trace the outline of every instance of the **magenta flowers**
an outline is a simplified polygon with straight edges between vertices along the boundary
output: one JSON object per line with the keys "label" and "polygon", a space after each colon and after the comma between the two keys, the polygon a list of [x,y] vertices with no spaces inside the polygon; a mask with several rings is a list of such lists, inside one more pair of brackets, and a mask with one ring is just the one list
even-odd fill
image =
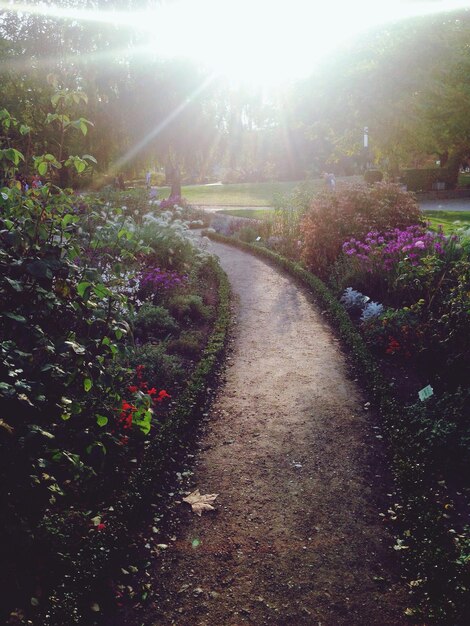
{"label": "magenta flowers", "polygon": [[139,281],[140,288],[146,291],[157,292],[167,291],[185,285],[188,276],[182,275],[175,271],[167,270],[157,267],[155,268],[150,268],[142,272]]}
{"label": "magenta flowers", "polygon": [[399,229],[394,229],[381,234],[376,231],[370,231],[362,242],[353,238],[343,244],[342,250],[348,257],[357,260],[368,271],[379,270],[391,271],[398,262],[407,260],[413,265],[417,265],[422,257],[430,254],[439,255],[444,253],[445,246],[449,239],[441,232],[434,232],[426,231],[422,226],[414,225],[403,230]]}

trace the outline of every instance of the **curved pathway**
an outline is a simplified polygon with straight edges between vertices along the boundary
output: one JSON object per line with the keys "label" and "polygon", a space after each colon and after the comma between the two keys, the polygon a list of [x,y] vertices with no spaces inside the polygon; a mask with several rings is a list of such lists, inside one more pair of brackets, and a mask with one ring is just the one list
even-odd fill
{"label": "curved pathway", "polygon": [[145,625],[212,626],[267,625],[290,626],[339,626],[343,625],[396,626],[403,624],[404,592],[396,581],[394,553],[379,514],[379,505],[386,506],[381,467],[376,437],[357,386],[347,378],[345,360],[323,317],[297,285],[262,261],[231,247],[210,243],[210,247],[220,258],[237,298],[234,342],[223,384],[214,403],[201,444],[192,485],[203,493],[219,493],[215,512],[204,513],[200,518],[192,514],[186,505],[180,507],[183,520],[179,538],[166,553],[155,574],[160,588],[152,615],[146,616]]}

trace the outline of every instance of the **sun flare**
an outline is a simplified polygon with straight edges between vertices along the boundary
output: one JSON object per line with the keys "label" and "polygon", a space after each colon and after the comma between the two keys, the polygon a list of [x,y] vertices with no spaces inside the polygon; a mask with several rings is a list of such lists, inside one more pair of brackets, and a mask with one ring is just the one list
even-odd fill
{"label": "sun flare", "polygon": [[378,25],[415,16],[468,8],[470,0],[358,0],[353,3],[348,0],[333,0],[325,4],[304,0],[177,0],[173,2],[159,2],[152,8],[140,11],[94,10],[39,4],[0,2],[0,10],[40,14],[59,19],[109,23],[121,28],[135,29],[142,41],[144,53],[166,57],[180,57],[189,58],[234,81],[269,85],[278,84],[305,76],[314,70],[321,60],[362,33]]}
{"label": "sun flare", "polygon": [[151,47],[160,55],[189,57],[236,81],[274,84],[308,75],[328,54],[377,25],[410,17],[470,6],[470,1],[372,0],[358,0],[352,4],[349,0],[334,0],[324,5],[307,0],[236,0],[178,0],[155,11],[144,27],[152,32]]}

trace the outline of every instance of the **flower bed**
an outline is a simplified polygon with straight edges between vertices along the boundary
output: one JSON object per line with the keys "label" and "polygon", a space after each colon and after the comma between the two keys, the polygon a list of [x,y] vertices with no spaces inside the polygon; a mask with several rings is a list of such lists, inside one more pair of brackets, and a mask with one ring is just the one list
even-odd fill
{"label": "flower bed", "polygon": [[144,507],[144,491],[151,483],[155,492],[164,489],[170,464],[204,401],[204,388],[220,356],[228,320],[228,287],[223,274],[213,260],[199,252],[185,235],[187,224],[180,218],[178,209],[157,214],[140,211],[138,220],[100,196],[76,199],[74,195],[44,186],[38,190],[2,189],[0,225],[2,315],[0,319],[0,380],[1,516],[4,531],[0,545],[2,560],[2,617],[44,624],[72,624],[91,619],[85,598],[93,587],[99,587],[123,546],[133,514]]}

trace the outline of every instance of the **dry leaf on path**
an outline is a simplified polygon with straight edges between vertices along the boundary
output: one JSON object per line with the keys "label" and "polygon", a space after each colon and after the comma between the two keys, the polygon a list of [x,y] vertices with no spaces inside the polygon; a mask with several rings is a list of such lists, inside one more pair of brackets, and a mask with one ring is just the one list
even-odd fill
{"label": "dry leaf on path", "polygon": [[215,510],[211,503],[217,498],[219,494],[209,494],[201,495],[199,489],[197,489],[184,498],[183,497],[183,501],[191,505],[193,512],[201,517],[202,511]]}

